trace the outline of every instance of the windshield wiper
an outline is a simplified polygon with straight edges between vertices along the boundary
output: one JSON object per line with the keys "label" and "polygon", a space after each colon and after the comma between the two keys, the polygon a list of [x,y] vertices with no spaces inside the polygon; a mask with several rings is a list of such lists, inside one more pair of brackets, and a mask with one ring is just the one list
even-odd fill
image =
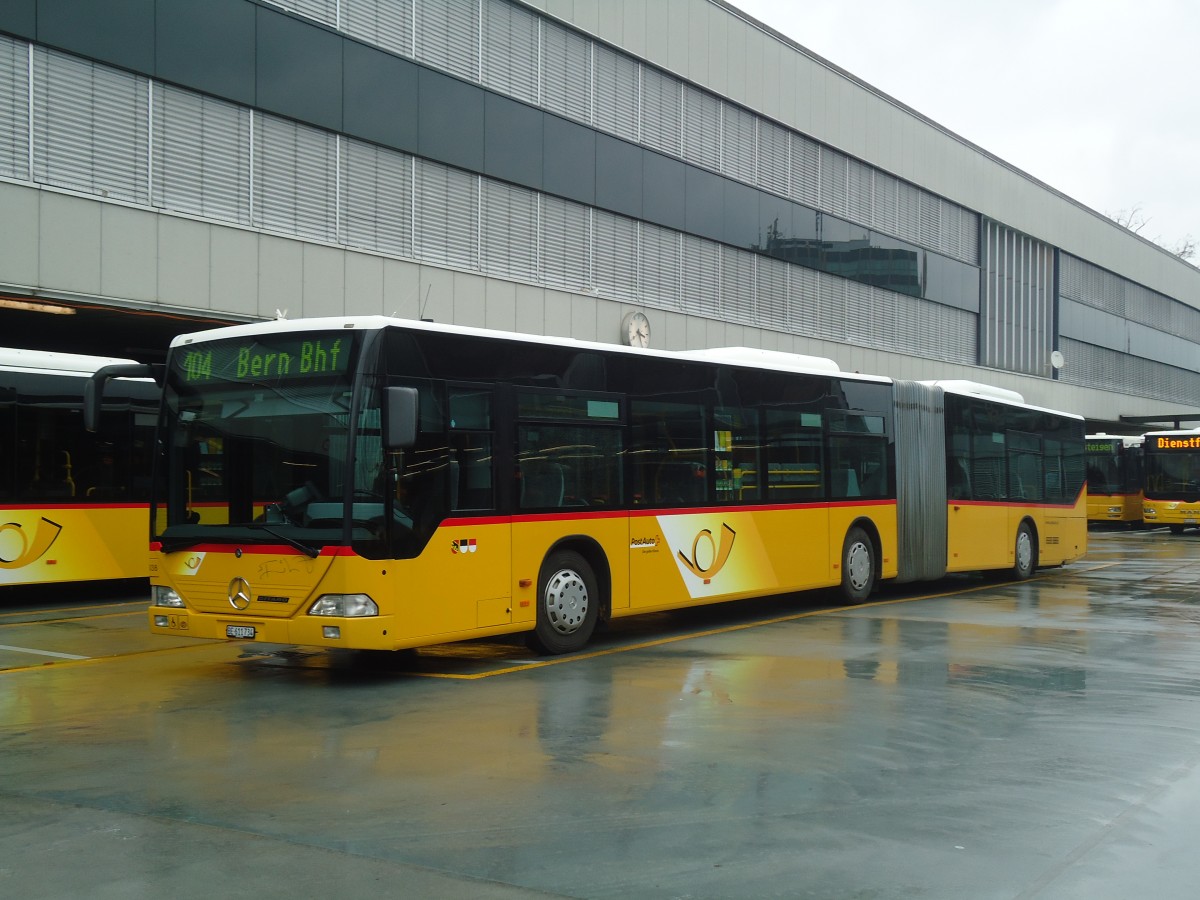
{"label": "windshield wiper", "polygon": [[263,523],[256,522],[250,523],[248,527],[265,531],[273,536],[282,540],[311,558],[316,558],[319,554],[320,550],[289,536]]}

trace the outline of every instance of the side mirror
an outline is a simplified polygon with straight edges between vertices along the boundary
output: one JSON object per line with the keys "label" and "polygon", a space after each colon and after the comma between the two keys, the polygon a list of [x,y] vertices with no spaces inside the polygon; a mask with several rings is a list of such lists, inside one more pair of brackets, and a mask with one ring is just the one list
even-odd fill
{"label": "side mirror", "polygon": [[110,378],[151,378],[161,385],[163,372],[161,366],[146,364],[118,364],[101,367],[84,383],[83,398],[83,421],[85,429],[89,432],[95,432],[98,428],[105,386]]}
{"label": "side mirror", "polygon": [[412,447],[416,442],[418,426],[418,390],[412,387],[387,387],[385,391],[386,414],[384,440],[385,450],[398,450]]}

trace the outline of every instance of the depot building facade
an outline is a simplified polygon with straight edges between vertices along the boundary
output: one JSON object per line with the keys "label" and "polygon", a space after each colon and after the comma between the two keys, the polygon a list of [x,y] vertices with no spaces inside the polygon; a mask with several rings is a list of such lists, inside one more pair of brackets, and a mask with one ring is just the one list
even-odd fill
{"label": "depot building facade", "polygon": [[1078,412],[1100,428],[1121,416],[1200,411],[1200,271],[955,134],[720,0],[121,0],[100,4],[58,0],[7,0],[0,12],[0,327],[20,346],[147,359],[160,359],[173,333],[252,319],[371,313],[678,350],[741,345],[830,357],[844,369],[910,379],[967,378],[1017,390],[1031,403]]}

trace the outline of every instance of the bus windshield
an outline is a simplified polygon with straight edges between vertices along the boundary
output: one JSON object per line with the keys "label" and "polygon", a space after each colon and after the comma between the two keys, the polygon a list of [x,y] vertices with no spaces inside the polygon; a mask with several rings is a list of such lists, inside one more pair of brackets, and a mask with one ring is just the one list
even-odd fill
{"label": "bus windshield", "polygon": [[314,556],[319,545],[342,539],[354,365],[359,349],[356,334],[285,332],[197,344],[172,350],[164,393],[164,424],[170,436],[156,500],[155,531],[167,550],[195,543],[226,540],[288,543]]}
{"label": "bus windshield", "polygon": [[1195,450],[1162,452],[1155,450],[1148,450],[1145,456],[1145,494],[1147,498],[1174,500],[1182,502],[1194,502],[1200,499],[1200,454]]}

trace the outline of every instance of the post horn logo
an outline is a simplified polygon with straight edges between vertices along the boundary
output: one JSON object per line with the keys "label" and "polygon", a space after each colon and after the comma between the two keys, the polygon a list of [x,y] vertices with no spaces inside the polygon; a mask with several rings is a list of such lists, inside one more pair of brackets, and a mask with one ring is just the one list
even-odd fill
{"label": "post horn logo", "polygon": [[[23,567],[35,561],[45,554],[58,537],[62,529],[61,525],[43,517],[37,523],[31,539],[19,523],[10,522],[0,525],[0,536],[10,531],[20,540],[20,548],[10,559],[3,549],[0,550],[0,569],[14,569]],[[0,541],[0,548],[8,541]]]}
{"label": "post horn logo", "polygon": [[[726,524],[722,523],[721,541],[718,548],[710,529],[703,529],[697,534],[692,547],[691,557],[686,556],[683,551],[677,551],[679,558],[685,567],[706,584],[721,571],[730,556],[737,533]],[[707,542],[709,552],[705,555],[710,561],[706,567],[700,564],[701,541]]]}
{"label": "post horn logo", "polygon": [[230,582],[228,592],[228,599],[232,607],[238,610],[245,610],[249,605],[251,601],[251,589],[247,580],[242,577],[236,577]]}

